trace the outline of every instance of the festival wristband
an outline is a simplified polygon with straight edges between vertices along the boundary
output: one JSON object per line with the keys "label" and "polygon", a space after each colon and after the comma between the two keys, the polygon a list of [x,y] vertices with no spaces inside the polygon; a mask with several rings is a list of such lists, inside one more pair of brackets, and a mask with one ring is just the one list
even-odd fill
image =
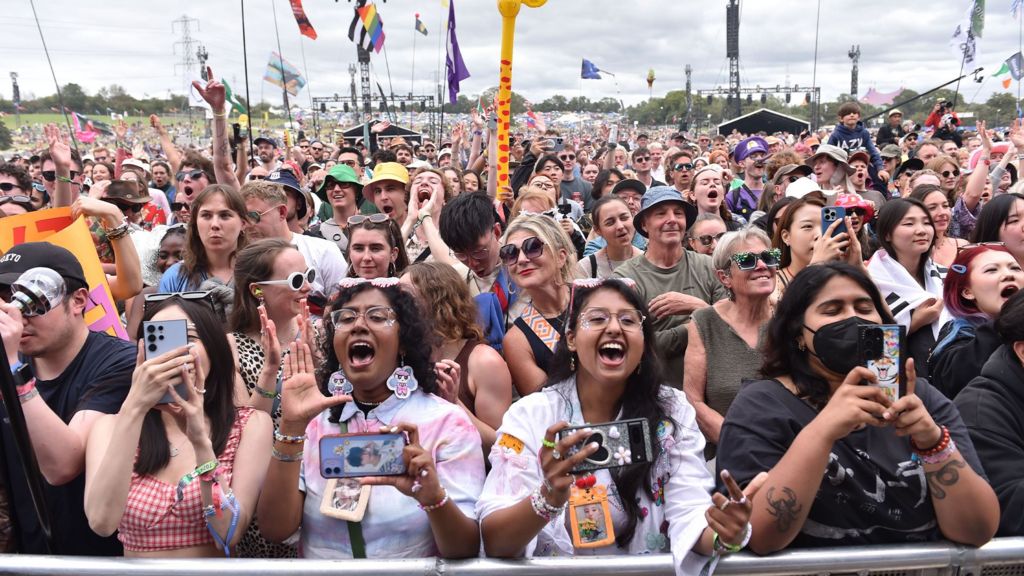
{"label": "festival wristband", "polygon": [[31,389],[24,393],[18,393],[19,403],[24,404],[31,400],[37,396],[39,396],[39,390],[34,386],[32,386]]}
{"label": "festival wristband", "polygon": [[58,176],[57,179],[58,181],[63,182],[70,183],[74,183],[74,181],[70,178],[62,176]]}
{"label": "festival wristband", "polygon": [[718,533],[714,531],[713,544],[714,552],[721,555],[735,553],[740,551],[748,545],[752,535],[752,525],[748,522],[745,527],[742,537],[741,543],[737,544],[728,544],[721,540]]}
{"label": "festival wristband", "polygon": [[203,464],[197,467],[194,471],[184,475],[177,485],[176,492],[177,501],[181,501],[184,496],[184,490],[192,481],[201,476],[215,470],[219,463],[218,460],[214,459]]}
{"label": "festival wristband", "polygon": [[277,398],[277,392],[268,390],[258,386],[256,386],[255,389],[256,391],[261,397],[272,400]]}

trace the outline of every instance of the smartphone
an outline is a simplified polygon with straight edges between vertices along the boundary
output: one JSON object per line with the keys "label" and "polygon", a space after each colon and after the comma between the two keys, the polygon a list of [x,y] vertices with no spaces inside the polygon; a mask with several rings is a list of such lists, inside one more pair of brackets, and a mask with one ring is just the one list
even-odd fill
{"label": "smartphone", "polygon": [[564,148],[564,137],[553,137],[548,140],[551,142],[550,152],[555,153],[562,151]]}
{"label": "smartphone", "polygon": [[[166,320],[164,321],[143,321],[143,335],[145,350],[145,359],[149,360],[173,350],[188,345],[187,320]],[[180,397],[187,398],[188,394],[187,384],[184,380],[175,386],[175,390]],[[168,391],[157,404],[167,404],[176,402],[174,398]]]}
{"label": "smartphone", "polygon": [[846,207],[832,206],[821,207],[822,234],[827,233],[828,228],[837,220],[841,222],[835,229],[831,236],[836,236],[847,231],[846,225],[844,219],[846,216]]}
{"label": "smartphone", "polygon": [[565,457],[569,457],[592,442],[598,442],[599,449],[572,469],[572,473],[577,473],[644,463],[652,461],[652,452],[649,426],[647,420],[640,418],[598,424],[566,428],[556,433],[556,442],[581,430],[587,430],[591,433],[581,442],[571,448]]}
{"label": "smartphone", "polygon": [[894,402],[906,394],[906,329],[903,325],[886,324],[884,325],[865,325],[859,327],[858,340],[858,356],[860,364],[870,369],[878,378],[877,385],[883,389],[890,400]]}
{"label": "smartphone", "polygon": [[568,218],[572,211],[572,205],[567,202],[561,202],[557,208],[559,213],[561,217],[558,219],[563,220]]}
{"label": "smartphone", "polygon": [[362,433],[322,436],[319,442],[321,475],[325,478],[346,478],[372,476],[389,476],[405,474],[406,468],[402,453],[407,443],[407,436],[403,433],[372,434]]}

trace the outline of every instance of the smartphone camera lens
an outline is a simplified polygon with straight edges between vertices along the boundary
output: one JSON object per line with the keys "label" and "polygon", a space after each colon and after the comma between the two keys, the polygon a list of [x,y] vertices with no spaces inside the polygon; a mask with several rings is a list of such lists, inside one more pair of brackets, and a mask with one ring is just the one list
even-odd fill
{"label": "smartphone camera lens", "polygon": [[150,352],[154,352],[157,350],[157,346],[156,345],[151,343],[151,344],[148,345],[148,348]]}
{"label": "smartphone camera lens", "polygon": [[155,327],[151,325],[150,325],[148,326],[147,327],[147,332],[152,333],[155,331]]}
{"label": "smartphone camera lens", "polygon": [[156,338],[156,336],[152,334],[151,334],[147,336],[147,340],[152,343],[153,342],[155,342]]}

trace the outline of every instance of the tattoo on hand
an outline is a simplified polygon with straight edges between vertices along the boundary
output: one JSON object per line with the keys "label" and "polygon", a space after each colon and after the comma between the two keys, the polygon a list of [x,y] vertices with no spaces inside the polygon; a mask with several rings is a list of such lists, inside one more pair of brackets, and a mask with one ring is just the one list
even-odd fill
{"label": "tattoo on hand", "polygon": [[939,470],[932,472],[926,472],[926,478],[932,494],[936,499],[944,499],[947,494],[945,487],[949,487],[954,485],[960,480],[960,468],[965,468],[966,464],[961,460],[953,460],[942,466]]}
{"label": "tattoo on hand", "polygon": [[776,520],[776,527],[779,532],[785,532],[789,531],[793,523],[802,511],[802,505],[798,503],[797,497],[795,491],[788,487],[781,487],[783,495],[777,498],[775,496],[775,487],[769,487],[767,494],[768,511]]}

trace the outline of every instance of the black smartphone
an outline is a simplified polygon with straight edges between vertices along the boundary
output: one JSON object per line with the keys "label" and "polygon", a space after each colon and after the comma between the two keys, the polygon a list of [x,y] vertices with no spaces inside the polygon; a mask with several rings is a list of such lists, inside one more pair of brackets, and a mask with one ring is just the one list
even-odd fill
{"label": "black smartphone", "polygon": [[321,475],[325,478],[341,478],[402,475],[406,470],[403,454],[407,441],[405,434],[401,433],[371,434],[361,433],[323,436],[319,442]]}
{"label": "black smartphone", "polygon": [[594,441],[599,444],[598,450],[572,469],[574,473],[645,463],[652,461],[652,452],[649,426],[647,420],[640,418],[590,425],[566,428],[556,433],[556,442],[581,430],[586,430],[591,433],[580,443],[572,447],[564,457],[569,457]]}
{"label": "black smartphone", "polygon": [[832,206],[821,207],[821,226],[822,234],[826,234],[830,226],[837,220],[841,222],[833,231],[832,236],[836,236],[847,231],[846,225],[844,220],[846,216],[846,207]]}
{"label": "black smartphone", "polygon": [[[167,320],[163,321],[143,321],[143,335],[146,361],[173,350],[188,345],[187,320]],[[187,385],[183,378],[181,383],[175,385],[175,390],[180,397],[187,398],[188,394]],[[176,402],[174,398],[168,391],[160,400],[158,404],[167,404]]]}
{"label": "black smartphone", "polygon": [[858,356],[860,364],[870,369],[878,378],[877,386],[883,389],[890,401],[894,402],[906,394],[906,328],[901,325],[863,325],[858,328]]}

